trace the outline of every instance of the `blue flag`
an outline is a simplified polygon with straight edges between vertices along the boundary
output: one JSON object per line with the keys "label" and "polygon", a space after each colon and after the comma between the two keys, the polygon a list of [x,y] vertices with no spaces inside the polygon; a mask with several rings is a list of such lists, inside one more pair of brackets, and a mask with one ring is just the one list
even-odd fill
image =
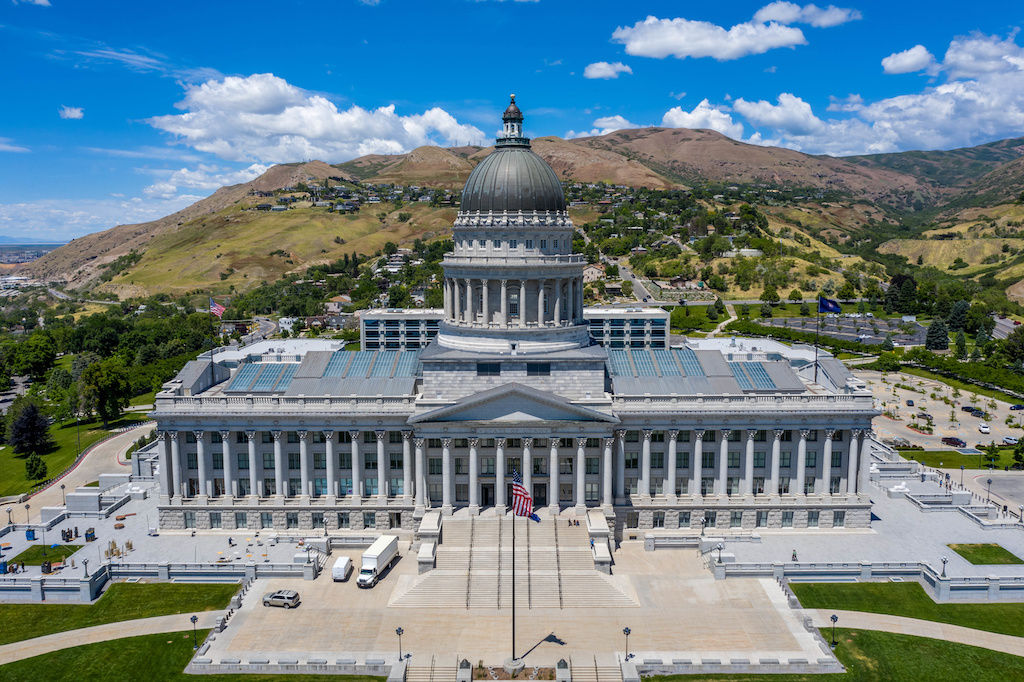
{"label": "blue flag", "polygon": [[841,306],[838,301],[826,298],[823,296],[819,296],[818,307],[818,313],[841,313]]}

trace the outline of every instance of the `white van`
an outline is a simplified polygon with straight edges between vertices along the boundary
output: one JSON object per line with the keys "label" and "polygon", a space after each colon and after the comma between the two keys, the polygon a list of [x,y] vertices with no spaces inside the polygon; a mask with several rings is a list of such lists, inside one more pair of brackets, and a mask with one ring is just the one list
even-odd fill
{"label": "white van", "polygon": [[334,582],[347,581],[351,574],[353,569],[353,564],[351,560],[348,556],[342,556],[337,558],[332,569],[332,578]]}

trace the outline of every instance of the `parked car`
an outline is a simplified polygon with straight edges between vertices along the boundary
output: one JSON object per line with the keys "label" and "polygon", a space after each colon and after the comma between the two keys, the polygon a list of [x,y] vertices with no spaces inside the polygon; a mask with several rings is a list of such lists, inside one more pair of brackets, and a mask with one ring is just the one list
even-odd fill
{"label": "parked car", "polygon": [[897,437],[893,439],[894,446],[902,448],[910,447],[911,443],[908,439],[901,437]]}
{"label": "parked car", "polygon": [[962,412],[971,413],[973,412],[975,408],[974,407],[969,405],[966,405],[961,407]]}
{"label": "parked car", "polygon": [[1013,404],[1015,405],[1011,405],[1009,409],[1012,410],[1024,410],[1024,404]]}
{"label": "parked car", "polygon": [[1018,437],[1007,436],[1003,438],[1003,443],[1006,445],[1017,445],[1019,441]]}
{"label": "parked car", "polygon": [[948,446],[961,448],[962,447],[966,447],[966,442],[960,438],[954,437],[943,437],[941,440],[942,443]]}
{"label": "parked car", "polygon": [[300,598],[299,593],[293,590],[280,590],[264,594],[262,602],[264,606],[276,606],[288,609],[297,607],[300,603]]}
{"label": "parked car", "polygon": [[922,412],[917,415],[917,419],[921,419],[930,422],[934,420],[933,416],[928,413],[924,412]]}
{"label": "parked car", "polygon": [[909,407],[914,407],[915,405],[914,400],[910,399],[906,400],[906,405]]}
{"label": "parked car", "polygon": [[978,429],[980,433],[987,434],[991,433],[991,429],[987,423],[983,422],[979,424]]}

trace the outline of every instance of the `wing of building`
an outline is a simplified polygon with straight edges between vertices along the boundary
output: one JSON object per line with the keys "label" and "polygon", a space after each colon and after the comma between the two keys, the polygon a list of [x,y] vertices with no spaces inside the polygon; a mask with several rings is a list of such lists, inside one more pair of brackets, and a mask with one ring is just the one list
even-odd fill
{"label": "wing of building", "polygon": [[444,309],[432,311],[370,311],[363,315],[363,350],[344,351],[339,341],[303,339],[264,342],[192,361],[156,395],[154,413],[159,433],[160,525],[168,529],[194,528],[312,530],[411,528],[428,507],[461,514],[508,507],[513,473],[518,470],[539,508],[601,508],[618,528],[866,527],[871,521],[860,454],[876,412],[872,397],[838,360],[822,353],[815,372],[815,351],[760,339],[697,339],[669,347],[666,312],[655,309],[583,309],[583,257],[571,252],[573,230],[559,179],[522,134],[522,114],[513,101],[504,114],[503,138],[468,178],[454,227],[454,250],[444,258]]}

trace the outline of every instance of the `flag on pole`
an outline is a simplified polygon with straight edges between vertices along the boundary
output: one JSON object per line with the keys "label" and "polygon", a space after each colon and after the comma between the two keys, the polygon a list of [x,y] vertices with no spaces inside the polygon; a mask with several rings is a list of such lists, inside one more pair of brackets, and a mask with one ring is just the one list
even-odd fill
{"label": "flag on pole", "polygon": [[215,315],[221,319],[226,309],[225,307],[215,302],[212,297],[208,299],[210,304],[209,312]]}
{"label": "flag on pole", "polygon": [[540,518],[533,512],[533,503],[532,496],[522,483],[522,479],[518,471],[513,472],[512,499],[512,507],[514,515],[527,517],[532,520],[539,522]]}
{"label": "flag on pole", "polygon": [[818,313],[841,313],[841,306],[838,301],[826,298],[823,296],[819,296],[818,307]]}

